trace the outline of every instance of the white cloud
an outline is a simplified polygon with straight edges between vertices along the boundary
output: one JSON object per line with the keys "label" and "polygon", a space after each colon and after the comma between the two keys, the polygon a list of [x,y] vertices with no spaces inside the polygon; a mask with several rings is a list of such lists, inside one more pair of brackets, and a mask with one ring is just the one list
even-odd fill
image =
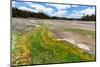
{"label": "white cloud", "polygon": [[[71,8],[71,7],[79,7],[78,5],[65,5],[65,4],[45,4],[49,6],[42,5],[38,3],[35,3],[35,2],[33,3],[32,2],[23,2],[27,4],[27,6],[29,6],[29,8],[28,7],[26,7],[23,5],[24,6],[18,7],[18,9],[27,10],[27,11],[32,11],[32,12],[35,12],[38,13],[38,12],[43,12],[44,13],[51,16],[57,16],[57,17],[79,18],[82,17],[83,15],[87,15],[87,14],[90,15],[95,13],[95,8],[94,7],[92,8],[91,7],[78,11],[77,10],[72,11],[72,13],[70,14],[70,11],[68,15],[66,13],[68,13],[67,10],[63,10],[63,9]],[[59,10],[56,10],[56,13],[54,8],[49,7],[52,6]],[[13,4],[15,4],[14,2]],[[70,14],[70,15],[69,14]]]}
{"label": "white cloud", "polygon": [[54,6],[55,7],[59,10],[66,9],[72,7],[70,5],[58,4],[45,4],[49,6]]}
{"label": "white cloud", "polygon": [[[45,4],[48,5],[48,7],[37,3],[26,2],[29,6],[40,12],[46,13],[47,15],[54,16],[62,17],[66,11],[60,9],[63,9],[70,8],[70,5],[66,5],[58,4]],[[54,13],[54,9],[50,7],[49,6],[53,6],[57,8],[58,10],[58,11]]]}
{"label": "white cloud", "polygon": [[34,5],[33,4],[32,2],[23,2],[29,5],[30,6]]}
{"label": "white cloud", "polygon": [[18,9],[30,11],[35,12],[37,13],[38,11],[30,8],[24,7],[19,7]]}
{"label": "white cloud", "polygon": [[85,15],[90,15],[95,14],[95,7],[91,7],[93,8],[87,8],[83,10],[79,11],[74,10],[72,14],[67,17],[71,18],[80,18]]}
{"label": "white cloud", "polygon": [[67,12],[66,10],[60,10],[55,13],[51,15],[53,16],[61,17],[65,17],[65,16]]}
{"label": "white cloud", "polygon": [[89,14],[87,15],[95,14],[95,7],[91,8],[88,8],[84,10],[80,11],[80,13],[82,13],[86,15]]}
{"label": "white cloud", "polygon": [[[56,4],[45,4],[48,5],[48,7],[40,4],[39,3],[25,2],[23,3],[28,4],[26,5],[32,8],[28,8],[24,6],[18,7],[18,9],[30,11],[35,12],[42,12],[48,15],[53,16],[63,17],[67,11],[61,9],[63,9],[70,8],[71,6],[70,5]],[[49,6],[53,6],[57,8],[59,10],[57,12],[53,12],[56,10],[53,8],[49,7]]]}
{"label": "white cloud", "polygon": [[12,7],[15,7],[16,6],[16,2],[14,1],[12,1]]}
{"label": "white cloud", "polygon": [[35,3],[34,4],[31,2],[23,2],[29,5],[28,6],[32,7],[33,8],[38,10],[42,8],[45,8],[45,6]]}
{"label": "white cloud", "polygon": [[53,10],[55,9],[48,7],[44,6],[37,3],[25,2],[27,4],[31,7],[39,12],[43,12],[47,14],[49,14],[53,13]]}
{"label": "white cloud", "polygon": [[41,10],[44,10],[42,11],[48,14],[52,14],[54,10],[55,9],[49,8],[45,8]]}
{"label": "white cloud", "polygon": [[80,18],[84,15],[83,14],[77,13],[73,13],[73,14],[66,16],[69,18]]}
{"label": "white cloud", "polygon": [[77,5],[70,5],[73,7],[80,7]]}
{"label": "white cloud", "polygon": [[47,2],[60,3],[64,3],[77,4],[84,4],[91,5],[95,5],[96,3],[96,1],[94,0],[22,0],[25,1],[32,1],[43,2]]}

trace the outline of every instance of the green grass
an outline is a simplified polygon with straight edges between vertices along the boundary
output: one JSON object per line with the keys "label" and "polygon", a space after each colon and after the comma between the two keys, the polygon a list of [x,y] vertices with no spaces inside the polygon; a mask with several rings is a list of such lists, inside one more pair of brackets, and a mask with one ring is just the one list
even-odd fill
{"label": "green grass", "polygon": [[[27,33],[23,33],[16,37],[19,38],[16,41],[16,46],[15,44],[16,51],[13,49],[15,52],[11,53],[14,55],[14,58],[11,59],[15,60],[11,63],[15,65],[35,64],[40,64],[55,63],[68,62],[72,62],[87,61],[93,61],[95,60],[95,56],[86,52],[85,52],[81,49],[77,47],[75,47],[70,43],[62,41],[58,41],[56,37],[44,26],[40,26],[34,29],[34,30]],[[25,52],[25,54],[24,56],[23,54],[23,59],[16,60],[15,56],[16,58],[18,55],[22,55],[22,53],[24,54]],[[28,56],[28,58],[29,62],[23,61],[21,60],[24,60],[25,55]],[[25,49],[24,52],[21,53],[22,50],[21,50],[22,48]],[[17,61],[22,61],[19,63],[15,62]],[[20,53],[21,54],[18,54],[16,53]],[[81,30],[79,31],[84,31],[82,30]],[[91,33],[89,34],[94,34],[92,33]],[[30,61],[29,58],[30,58],[31,58]],[[17,46],[22,46],[20,47]],[[17,51],[18,50],[20,51]]]}

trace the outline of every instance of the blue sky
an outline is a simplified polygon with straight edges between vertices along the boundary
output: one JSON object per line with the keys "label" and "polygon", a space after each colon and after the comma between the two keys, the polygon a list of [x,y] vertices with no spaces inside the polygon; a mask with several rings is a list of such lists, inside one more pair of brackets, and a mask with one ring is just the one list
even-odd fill
{"label": "blue sky", "polygon": [[12,1],[12,7],[15,7],[19,9],[24,10],[35,12],[35,13],[42,12],[50,16],[64,17],[71,18],[81,18],[83,16],[89,14],[87,15],[95,14],[95,6],[87,6],[83,5],[85,6],[81,5],[71,5],[65,4],[67,5],[63,4],[59,4],[45,3],[31,2],[18,2]]}

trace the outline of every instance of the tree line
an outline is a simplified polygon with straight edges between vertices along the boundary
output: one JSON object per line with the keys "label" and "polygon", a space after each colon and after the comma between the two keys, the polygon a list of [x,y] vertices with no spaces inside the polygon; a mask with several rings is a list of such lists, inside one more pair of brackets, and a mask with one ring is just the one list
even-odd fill
{"label": "tree line", "polygon": [[96,16],[94,15],[88,16],[90,15],[88,15],[81,17],[81,19],[70,18],[60,17],[53,16],[53,17],[47,15],[41,12],[37,13],[29,11],[23,10],[19,10],[21,9],[15,8],[13,6],[12,11],[12,17],[16,17],[25,18],[33,18],[46,19],[53,19],[66,20],[76,20],[89,21],[95,21],[96,20]]}
{"label": "tree line", "polygon": [[96,21],[96,15],[94,14],[90,15],[85,15],[80,19],[86,21],[88,20],[89,21]]}

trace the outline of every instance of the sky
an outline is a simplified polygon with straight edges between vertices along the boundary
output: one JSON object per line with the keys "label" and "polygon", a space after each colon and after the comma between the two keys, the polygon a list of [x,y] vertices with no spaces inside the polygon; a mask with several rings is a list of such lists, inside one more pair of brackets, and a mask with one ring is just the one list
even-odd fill
{"label": "sky", "polygon": [[79,5],[65,4],[61,4],[47,3],[32,2],[22,2],[16,1],[18,2],[12,1],[12,7],[15,7],[19,9],[24,10],[31,11],[36,13],[43,12],[43,13],[52,17],[53,16],[59,17],[72,18],[80,18],[85,15],[90,15],[95,14],[95,6],[89,6],[83,5]]}

